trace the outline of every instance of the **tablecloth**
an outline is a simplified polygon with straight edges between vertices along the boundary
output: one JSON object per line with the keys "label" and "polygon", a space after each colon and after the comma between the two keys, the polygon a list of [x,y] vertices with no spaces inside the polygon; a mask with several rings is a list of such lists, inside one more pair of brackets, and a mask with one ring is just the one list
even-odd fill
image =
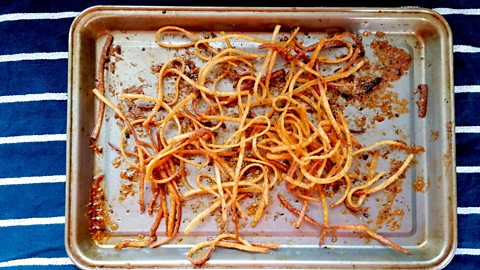
{"label": "tablecloth", "polygon": [[[73,18],[81,11],[89,6],[103,4],[144,5],[167,5],[288,6],[288,2],[243,0],[219,1],[206,0],[202,1],[175,0],[153,1],[64,1],[0,0],[0,267],[44,269],[76,269],[68,258],[64,247],[65,157],[66,144],[68,31]],[[478,35],[480,28],[480,1],[451,1],[447,0],[429,1],[390,1],[386,4],[380,1],[301,1],[291,1],[294,6],[337,6],[341,2],[345,6],[416,6],[432,8],[444,16],[451,26],[453,34],[455,82],[458,196],[458,249],[448,269],[475,269],[480,266],[480,199],[480,120],[478,116],[480,109],[480,39]]]}

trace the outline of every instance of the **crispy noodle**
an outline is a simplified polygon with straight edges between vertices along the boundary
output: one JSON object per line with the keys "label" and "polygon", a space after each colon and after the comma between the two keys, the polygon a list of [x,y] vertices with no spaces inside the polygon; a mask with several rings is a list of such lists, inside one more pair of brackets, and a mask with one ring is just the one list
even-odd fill
{"label": "crispy noodle", "polygon": [[[270,40],[245,35],[220,33],[217,37],[204,38],[180,27],[166,26],[157,31],[155,38],[159,46],[168,49],[192,48],[197,58],[203,61],[197,76],[188,76],[186,60],[176,56],[163,64],[158,76],[156,97],[143,94],[122,93],[117,95],[119,101],[140,102],[154,104],[144,117],[138,118],[127,117],[120,105],[112,103],[105,93],[103,84],[92,91],[101,103],[113,110],[124,124],[117,149],[125,163],[139,175],[138,205],[141,212],[147,211],[155,217],[149,236],[143,239],[127,239],[117,244],[116,248],[158,247],[171,241],[178,233],[186,201],[201,197],[209,197],[210,203],[183,227],[183,234],[189,235],[202,220],[218,214],[224,224],[234,224],[233,228],[227,226],[215,238],[194,246],[188,253],[188,259],[195,265],[204,265],[215,249],[220,247],[263,254],[279,247],[275,244],[252,243],[240,236],[241,224],[250,214],[253,228],[259,223],[272,203],[272,193],[283,179],[288,192],[302,202],[301,210],[296,209],[281,194],[277,197],[283,207],[298,218],[293,225],[299,229],[305,221],[319,227],[319,243],[323,244],[326,234],[341,230],[360,232],[402,253],[410,252],[385,238],[364,224],[333,224],[328,212],[333,208],[343,205],[352,212],[364,211],[364,203],[367,196],[383,190],[401,178],[419,151],[412,152],[404,142],[389,140],[380,141],[368,146],[362,146],[356,139],[340,109],[333,107],[328,97],[331,87],[354,87],[344,79],[356,73],[365,63],[361,39],[350,33],[341,33],[320,39],[314,44],[303,44],[297,38],[298,28],[287,38],[279,38],[280,26],[275,27]],[[380,149],[405,152],[408,157],[393,171],[376,171]],[[353,185],[354,179],[361,179],[351,171],[355,161],[366,156],[371,159],[365,184]],[[257,54],[233,47],[231,40],[241,40],[259,45]],[[306,213],[313,206],[311,202],[320,203],[324,221],[316,221]],[[330,59],[321,53],[332,47],[344,47],[347,53],[337,58]],[[187,165],[198,169],[211,167],[210,173],[198,173],[193,181],[186,176]],[[168,35],[181,35],[189,40],[183,44],[169,44],[164,36]],[[173,78],[174,98],[166,98],[165,87],[168,78]],[[342,186],[334,200],[326,195],[326,189],[336,184]],[[321,67],[326,65],[339,65],[335,72],[322,76]],[[156,234],[163,219],[165,226],[165,238],[159,240]],[[152,199],[145,203],[145,185],[151,185]],[[257,200],[253,212],[247,211],[246,206],[251,199]],[[285,61],[287,69],[274,70],[279,61]],[[218,86],[224,81],[233,83],[229,90]],[[134,146],[125,139],[126,135],[133,135]],[[150,136],[138,136],[139,131],[146,131]],[[224,128],[226,124],[235,127],[226,132]],[[212,46],[224,42],[224,49]],[[206,250],[201,257],[195,255],[201,250]],[[203,157],[201,163],[194,161],[196,157]],[[98,123],[93,134],[97,135],[99,128]],[[103,111],[97,120],[102,122]]]}

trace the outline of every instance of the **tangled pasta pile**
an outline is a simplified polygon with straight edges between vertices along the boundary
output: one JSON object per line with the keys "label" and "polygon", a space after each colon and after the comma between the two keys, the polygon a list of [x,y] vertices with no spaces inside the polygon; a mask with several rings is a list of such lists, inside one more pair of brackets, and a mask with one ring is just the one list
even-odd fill
{"label": "tangled pasta pile", "polygon": [[[364,49],[360,38],[351,33],[341,33],[319,39],[311,44],[303,44],[297,38],[299,27],[287,37],[280,38],[280,26],[276,26],[269,40],[241,34],[223,34],[205,39],[180,27],[167,26],[158,30],[155,37],[159,46],[168,49],[192,48],[195,58],[203,60],[203,65],[198,68],[182,57],[174,57],[162,65],[159,71],[156,97],[140,93],[121,93],[116,96],[120,103],[115,104],[107,98],[103,84],[104,59],[100,61],[97,87],[92,91],[100,101],[100,110],[92,140],[97,140],[106,104],[123,123],[119,146],[112,145],[121,155],[128,166],[138,174],[138,199],[140,211],[156,216],[148,237],[140,240],[124,240],[115,248],[138,247],[158,247],[172,240],[179,232],[185,202],[203,195],[212,202],[184,227],[183,234],[187,235],[203,220],[217,212],[225,226],[216,238],[196,245],[188,252],[189,260],[196,265],[203,265],[217,246],[252,252],[264,253],[279,247],[273,243],[252,243],[240,236],[241,226],[248,220],[247,201],[255,200],[250,226],[256,226],[274,200],[278,199],[283,206],[297,218],[294,225],[299,228],[304,221],[318,227],[321,244],[328,232],[343,230],[359,231],[402,253],[409,251],[386,239],[363,224],[330,224],[329,210],[343,205],[353,212],[363,211],[363,204],[368,196],[383,190],[394,182],[406,171],[416,154],[422,152],[422,148],[410,147],[399,141],[380,141],[367,147],[359,143],[350,129],[341,109],[332,107],[327,94],[337,88],[354,88],[358,85],[352,79],[365,63]],[[407,157],[395,171],[377,171],[378,149],[386,147],[396,151],[404,151]],[[371,159],[365,178],[351,171],[354,161],[367,155]],[[283,194],[272,195],[278,185],[284,185],[291,194],[302,202],[302,209],[296,209]],[[144,117],[132,117],[121,104],[128,101],[148,110]],[[307,215],[307,209],[313,202],[320,203],[324,219],[320,222]],[[233,47],[231,40],[242,40],[259,46],[254,52]],[[324,52],[332,48],[345,48],[347,53],[336,58],[329,58]],[[187,166],[199,169],[210,167],[212,173],[198,173],[193,178],[188,176]],[[178,35],[191,41],[182,44],[168,43],[166,35]],[[333,185],[341,187],[334,201],[326,195],[326,190]],[[156,233],[163,219],[165,226],[165,237],[160,240]],[[150,185],[152,199],[145,201],[145,185]],[[335,67],[335,71],[327,74],[321,69],[328,66]],[[351,184],[354,179],[367,179],[360,185]],[[113,41],[109,36],[104,49],[104,54]],[[207,249],[203,256],[194,255],[201,249]],[[173,92],[166,95],[167,88]]]}

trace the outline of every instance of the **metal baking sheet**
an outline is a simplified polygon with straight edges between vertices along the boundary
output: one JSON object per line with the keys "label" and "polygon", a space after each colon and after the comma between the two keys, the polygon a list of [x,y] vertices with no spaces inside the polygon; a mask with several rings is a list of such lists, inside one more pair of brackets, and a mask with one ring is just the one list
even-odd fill
{"label": "metal baking sheet", "polygon": [[[126,7],[99,6],[88,9],[81,13],[71,26],[69,54],[69,102],[68,109],[66,243],[67,252],[78,267],[85,268],[193,268],[185,255],[192,245],[216,234],[216,222],[206,220],[189,236],[180,235],[172,244],[157,248],[115,250],[112,246],[123,238],[144,233],[149,230],[153,217],[139,214],[135,196],[119,199],[120,182],[117,177],[122,168],[114,169],[111,164],[118,155],[107,146],[108,141],[117,141],[119,132],[111,111],[107,109],[106,120],[98,142],[104,146],[104,155],[98,156],[89,149],[89,135],[94,125],[97,104],[91,91],[95,85],[95,73],[106,33],[114,35],[114,46],[121,46],[121,61],[116,61],[115,73],[106,72],[106,90],[120,91],[130,86],[143,85],[145,92],[155,94],[156,79],[150,67],[163,63],[176,53],[160,48],[154,41],[155,30],[166,25],[176,25],[203,35],[222,31],[269,37],[275,25],[279,24],[288,30],[300,25],[302,33],[309,32],[303,38],[314,39],[331,32],[348,31],[361,34],[368,32],[373,34],[363,37],[367,53],[372,53],[367,45],[376,38],[375,33],[382,32],[382,39],[408,52],[413,58],[409,71],[390,89],[407,102],[408,113],[376,124],[367,134],[358,136],[359,141],[368,144],[383,138],[401,139],[409,143],[423,146],[427,152],[416,157],[416,165],[409,170],[401,191],[393,205],[404,212],[398,230],[392,231],[385,226],[379,230],[386,237],[411,250],[413,255],[400,254],[373,241],[367,241],[352,233],[340,233],[335,237],[328,237],[325,247],[318,246],[318,230],[306,223],[298,230],[290,226],[294,217],[284,210],[284,216],[275,215],[280,206],[274,203],[269,214],[254,228],[245,227],[242,231],[245,236],[261,241],[280,243],[280,249],[266,254],[253,254],[231,250],[217,249],[204,268],[404,268],[419,269],[441,268],[447,264],[453,255],[456,244],[456,193],[454,133],[454,118],[451,32],[445,20],[433,11],[424,9],[331,9],[309,8],[235,8]],[[98,171],[105,173],[105,191],[111,219],[119,228],[109,230],[112,236],[106,243],[98,244],[90,239],[86,214],[91,180]],[[418,118],[414,92],[418,84],[428,84],[429,90],[427,118]],[[333,211],[332,222],[360,222],[365,220]],[[412,184],[422,178],[428,186],[424,192],[413,191]],[[188,201],[183,213],[187,222],[190,215]],[[380,207],[373,198],[367,204],[373,209]],[[237,43],[247,49],[253,44]]]}

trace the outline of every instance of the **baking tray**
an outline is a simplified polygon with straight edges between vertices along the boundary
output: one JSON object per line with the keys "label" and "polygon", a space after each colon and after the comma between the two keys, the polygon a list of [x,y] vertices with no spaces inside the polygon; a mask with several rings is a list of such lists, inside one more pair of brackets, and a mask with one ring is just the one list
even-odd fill
{"label": "baking tray", "polygon": [[[133,7],[99,6],[85,10],[75,19],[70,30],[69,49],[69,76],[66,209],[66,249],[73,262],[81,268],[193,268],[185,255],[192,245],[215,234],[215,223],[204,222],[189,236],[180,235],[177,241],[157,249],[113,249],[113,244],[126,236],[135,236],[148,230],[152,220],[147,214],[137,218],[138,208],[134,197],[118,200],[119,184],[115,178],[118,173],[111,164],[117,153],[105,147],[103,156],[97,156],[89,147],[89,136],[95,121],[97,103],[91,91],[94,87],[98,59],[107,33],[114,35],[114,45],[120,45],[122,61],[117,61],[115,74],[107,73],[105,82],[118,90],[134,85],[145,84],[146,89],[155,87],[155,76],[150,71],[151,65],[160,64],[173,55],[154,43],[154,32],[164,25],[174,25],[205,34],[222,31],[268,36],[278,23],[288,30],[298,26],[312,38],[332,32],[347,31],[372,34],[364,37],[364,45],[375,39],[374,33],[381,32],[383,39],[409,53],[413,58],[409,72],[393,85],[392,90],[408,102],[408,113],[376,125],[372,133],[358,139],[365,144],[383,138],[401,138],[409,143],[423,146],[427,152],[416,157],[416,165],[407,172],[402,191],[394,204],[405,211],[400,228],[394,231],[385,228],[378,230],[386,237],[411,250],[413,255],[403,255],[372,241],[368,242],[351,233],[341,233],[334,237],[329,237],[325,246],[318,246],[318,230],[305,224],[300,230],[293,229],[290,223],[293,218],[286,210],[281,222],[273,222],[273,218],[268,216],[255,229],[244,229],[245,236],[254,236],[256,240],[280,243],[280,248],[267,254],[253,254],[231,250],[217,249],[204,268],[400,268],[421,269],[440,268],[446,265],[453,256],[456,245],[456,199],[454,115],[451,32],[444,18],[428,9],[286,8],[214,8],[184,7]],[[99,172],[104,172],[106,196],[111,213],[110,217],[118,226],[109,240],[101,244],[91,240],[88,229],[87,208],[91,179]],[[427,118],[417,118],[415,91],[417,84],[428,84],[429,90]],[[105,123],[98,142],[104,146],[109,140],[118,136],[114,120]],[[417,179],[423,179],[428,187],[422,192],[415,192],[411,186]],[[113,118],[113,114],[107,109],[106,119]]]}

